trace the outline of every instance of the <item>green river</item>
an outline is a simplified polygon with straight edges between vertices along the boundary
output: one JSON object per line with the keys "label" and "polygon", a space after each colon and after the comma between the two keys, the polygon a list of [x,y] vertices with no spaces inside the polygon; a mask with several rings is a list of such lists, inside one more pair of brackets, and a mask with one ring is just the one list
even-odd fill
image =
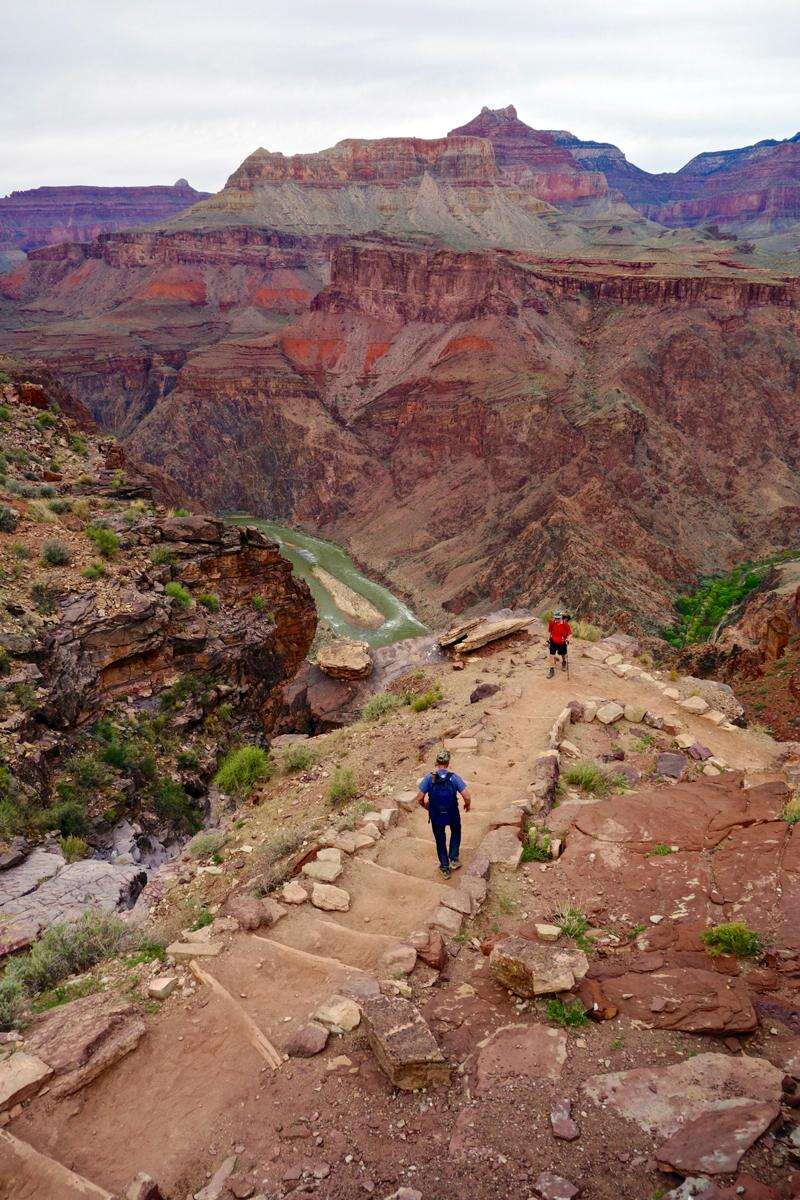
{"label": "green river", "polygon": [[[281,553],[293,566],[296,573],[307,582],[314,597],[320,618],[330,626],[337,636],[360,639],[376,647],[429,633],[429,628],[416,618],[407,605],[392,594],[388,589],[366,577],[341,547],[331,541],[304,533],[274,521],[237,514],[225,518],[232,523],[253,525],[279,544]],[[327,573],[368,602],[377,612],[375,622],[363,623],[342,611],[325,585],[315,574],[315,569]]]}

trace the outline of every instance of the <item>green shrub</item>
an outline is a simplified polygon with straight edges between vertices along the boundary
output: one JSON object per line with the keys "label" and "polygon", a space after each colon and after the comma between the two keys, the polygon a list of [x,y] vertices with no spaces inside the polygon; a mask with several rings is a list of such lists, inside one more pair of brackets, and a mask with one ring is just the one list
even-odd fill
{"label": "green shrub", "polygon": [[760,955],[764,947],[762,935],[752,930],[743,922],[731,922],[717,925],[701,933],[701,939],[707,947],[708,953],[714,956],[725,954],[743,958],[754,958]]}
{"label": "green shrub", "polygon": [[87,816],[85,802],[79,797],[73,796],[42,809],[33,815],[31,822],[33,826],[41,831],[46,831],[52,829],[58,829],[62,836],[67,837],[74,836],[78,838],[89,831],[89,822]]}
{"label": "green shrub", "polygon": [[411,696],[409,703],[412,710],[417,713],[425,711],[438,703],[443,697],[443,693],[438,685],[422,693]]}
{"label": "green shrub", "polygon": [[0,981],[0,1030],[10,1030],[23,1022],[26,1004],[26,998],[24,990],[20,982],[12,973],[6,972],[5,976]]}
{"label": "green shrub", "polygon": [[68,498],[57,498],[49,501],[48,506],[52,512],[61,515],[67,512],[70,512],[72,508],[72,501]]}
{"label": "green shrub", "polygon": [[252,597],[252,607],[259,613],[267,616],[270,620],[274,621],[275,617],[274,613],[268,609],[268,601],[262,596],[257,594]]}
{"label": "green shrub", "polygon": [[354,773],[350,768],[338,767],[334,772],[327,793],[329,802],[334,805],[344,804],[358,796],[359,788]]}
{"label": "green shrub", "polygon": [[193,750],[185,750],[178,753],[176,758],[177,764],[180,768],[185,769],[197,770],[200,764],[198,756]]}
{"label": "green shrub", "polygon": [[192,604],[192,597],[189,591],[176,581],[171,581],[165,585],[164,591],[167,596],[185,610],[189,609]]}
{"label": "green shrub", "polygon": [[150,795],[156,814],[163,820],[177,827],[196,829],[200,822],[200,814],[183,787],[173,779],[165,779],[152,785]]}
{"label": "green shrub", "polygon": [[566,906],[556,916],[554,924],[558,925],[564,935],[571,938],[582,950],[591,949],[592,941],[585,936],[589,927],[588,918],[579,910],[571,906]]}
{"label": "green shrub", "polygon": [[88,450],[88,444],[83,436],[73,433],[69,437],[69,447],[73,452],[82,456],[85,456]]}
{"label": "green shrub", "polygon": [[17,512],[10,507],[4,504],[0,504],[0,532],[5,533],[13,533],[17,526],[19,519]]}
{"label": "green shrub", "polygon": [[170,510],[170,515],[173,517],[188,517],[190,514],[189,510],[184,507],[178,507]]}
{"label": "green shrub", "polygon": [[46,584],[37,581],[31,588],[31,596],[37,611],[43,615],[52,615],[56,610],[56,604],[58,596],[58,591]]}
{"label": "green shrub", "polygon": [[598,641],[603,635],[602,630],[594,624],[580,619],[577,619],[571,622],[573,631],[573,635],[577,638],[594,642]]}
{"label": "green shrub", "polygon": [[120,544],[118,535],[113,531],[102,525],[89,525],[86,530],[86,534],[101,556],[106,559],[114,559]]}
{"label": "green shrub", "polygon": [[785,804],[781,814],[782,819],[791,825],[797,824],[800,820],[800,794],[796,795]]}
{"label": "green shrub", "polygon": [[[11,418],[11,411],[10,406],[3,404],[0,407],[0,422],[7,423]],[[9,382],[8,378],[0,380],[0,383],[4,383]]]}
{"label": "green shrub", "polygon": [[308,769],[316,763],[316,754],[304,744],[297,744],[286,747],[282,756],[282,765],[284,772],[288,774]]}
{"label": "green shrub", "polygon": [[229,751],[223,759],[214,777],[214,782],[224,793],[242,798],[250,792],[257,782],[271,778],[275,769],[274,762],[263,748],[252,745],[244,745]]}
{"label": "green shrub", "polygon": [[70,773],[79,785],[86,788],[102,787],[109,782],[109,774],[101,758],[92,751],[86,751],[72,757],[67,764]]}
{"label": "green shrub", "polygon": [[60,839],[60,846],[62,854],[68,863],[71,863],[88,857],[89,849],[87,842],[82,838],[71,835]]}
{"label": "green shrub", "polygon": [[202,593],[198,596],[198,600],[201,605],[209,611],[215,613],[219,611],[220,605],[219,597],[215,594],[211,593]]}
{"label": "green shrub", "polygon": [[167,565],[172,563],[172,553],[168,547],[164,546],[156,546],[151,549],[149,557],[151,562],[155,565]]}
{"label": "green shrub", "polygon": [[47,411],[39,411],[34,419],[34,424],[41,430],[52,427],[57,424],[58,418],[53,414]]}
{"label": "green shrub", "polygon": [[209,830],[196,833],[187,845],[187,850],[192,857],[198,859],[208,857],[217,852],[223,847],[226,841],[226,834],[220,830]]}
{"label": "green shrub", "polygon": [[521,861],[526,862],[534,861],[541,862],[551,862],[551,837],[550,832],[533,827],[528,831],[528,835],[524,843]]}
{"label": "green shrub", "polygon": [[388,692],[383,692],[372,696],[365,704],[362,709],[362,717],[367,720],[375,720],[390,712],[395,710],[403,704],[402,696]]}
{"label": "green shrub", "polygon": [[68,547],[65,543],[58,539],[53,538],[44,540],[42,547],[41,556],[43,564],[50,566],[64,566],[69,564],[71,560],[71,555]]}
{"label": "green shrub", "polygon": [[584,1026],[589,1021],[583,1006],[577,999],[566,1003],[556,997],[547,1002],[546,1010],[548,1020],[564,1028]]}
{"label": "green shrub", "polygon": [[97,581],[105,575],[105,566],[102,561],[95,561],[82,570],[82,576],[89,581]]}
{"label": "green shrub", "polygon": [[623,790],[627,788],[627,781],[621,776],[607,773],[594,763],[586,761],[571,764],[562,774],[562,778],[567,785],[577,787],[586,792],[601,797],[606,796],[616,790]]}
{"label": "green shrub", "polygon": [[648,853],[648,856],[667,856],[673,853],[672,849],[669,845],[662,843],[657,843],[652,847]]}

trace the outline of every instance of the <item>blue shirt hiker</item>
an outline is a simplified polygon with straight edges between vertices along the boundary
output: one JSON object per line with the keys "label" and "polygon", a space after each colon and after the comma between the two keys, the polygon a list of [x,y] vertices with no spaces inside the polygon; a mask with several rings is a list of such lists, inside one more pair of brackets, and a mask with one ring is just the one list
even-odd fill
{"label": "blue shirt hiker", "polygon": [[471,799],[465,781],[457,774],[449,770],[450,755],[446,749],[437,753],[435,770],[429,773],[420,781],[416,798],[419,804],[427,809],[435,841],[441,872],[448,879],[452,871],[461,868],[459,858],[461,835],[461,822],[458,804],[459,794],[462,799],[465,813],[470,810]]}

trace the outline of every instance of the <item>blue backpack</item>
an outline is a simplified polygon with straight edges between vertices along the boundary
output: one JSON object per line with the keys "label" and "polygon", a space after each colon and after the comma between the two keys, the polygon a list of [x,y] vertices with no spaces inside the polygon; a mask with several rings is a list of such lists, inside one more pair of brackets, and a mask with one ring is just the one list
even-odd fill
{"label": "blue backpack", "polygon": [[458,813],[458,790],[450,771],[433,771],[431,779],[431,784],[428,793],[428,808],[430,821],[448,821]]}

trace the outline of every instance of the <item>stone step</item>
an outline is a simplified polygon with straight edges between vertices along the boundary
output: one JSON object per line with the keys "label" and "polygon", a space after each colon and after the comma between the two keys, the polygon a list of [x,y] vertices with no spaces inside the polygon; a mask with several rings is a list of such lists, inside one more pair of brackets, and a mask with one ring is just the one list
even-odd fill
{"label": "stone step", "polygon": [[348,863],[342,882],[350,893],[351,903],[349,911],[329,914],[331,920],[349,928],[404,939],[411,930],[424,926],[430,913],[439,902],[444,883],[424,879],[388,868],[359,857]]}
{"label": "stone step", "polygon": [[[438,864],[433,836],[429,831],[426,837],[408,836],[391,842],[387,841],[369,855],[380,865],[386,866],[416,878],[434,880],[438,877]],[[482,834],[470,828],[469,835],[462,840],[461,857],[466,863],[479,844]]]}
{"label": "stone step", "polygon": [[275,943],[321,957],[334,959],[346,966],[354,967],[367,972],[376,971],[384,954],[403,944],[402,940],[396,937],[349,928],[324,917],[309,906],[304,906],[290,914],[262,936]]}

